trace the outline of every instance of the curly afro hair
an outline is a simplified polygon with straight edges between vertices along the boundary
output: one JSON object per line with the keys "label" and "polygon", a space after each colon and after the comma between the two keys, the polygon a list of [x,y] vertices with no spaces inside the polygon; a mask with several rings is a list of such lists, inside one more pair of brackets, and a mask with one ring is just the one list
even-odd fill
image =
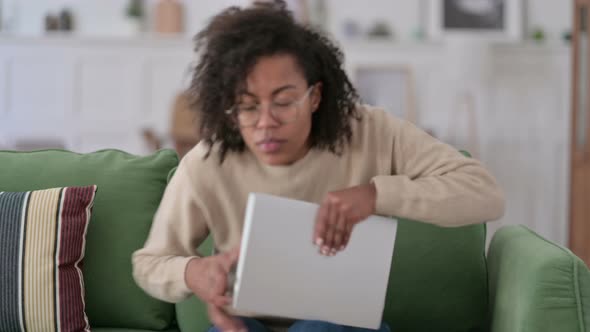
{"label": "curly afro hair", "polygon": [[323,87],[321,101],[316,112],[312,116],[312,126],[310,134],[310,144],[312,148],[326,149],[339,155],[352,136],[351,119],[361,120],[356,108],[359,99],[358,94],[343,69],[344,56],[341,50],[327,37],[310,27],[297,23],[283,1],[260,2],[249,8],[230,7],[214,17],[210,22],[195,38],[195,50],[200,57],[194,71],[189,89],[191,107],[201,112],[201,137],[209,146],[209,155],[214,144],[219,143],[220,163],[224,160],[226,153],[232,151],[242,152],[246,147],[233,118],[224,111],[234,106],[237,91],[244,87],[247,76],[260,57],[282,54],[292,54],[300,66],[309,85],[321,82]]}

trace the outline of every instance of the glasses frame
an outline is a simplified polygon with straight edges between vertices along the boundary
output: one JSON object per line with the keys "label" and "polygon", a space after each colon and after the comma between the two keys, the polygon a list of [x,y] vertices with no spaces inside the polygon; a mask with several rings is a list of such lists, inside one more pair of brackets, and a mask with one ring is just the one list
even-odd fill
{"label": "glasses frame", "polygon": [[[301,106],[310,95],[312,90],[317,86],[313,83],[299,99],[291,103],[290,106],[294,106],[296,108],[296,112],[295,116],[292,120],[288,121],[281,121],[277,116],[274,111],[274,102],[269,106],[270,113],[273,118],[282,125],[289,124],[295,122],[298,118],[301,111]],[[257,119],[251,124],[243,125],[239,123],[237,105],[232,106],[231,108],[225,111],[226,114],[233,117],[234,121],[238,124],[239,127],[243,128],[256,127],[259,123],[262,112],[261,111],[261,105],[259,102],[256,106],[256,111],[258,115]]]}

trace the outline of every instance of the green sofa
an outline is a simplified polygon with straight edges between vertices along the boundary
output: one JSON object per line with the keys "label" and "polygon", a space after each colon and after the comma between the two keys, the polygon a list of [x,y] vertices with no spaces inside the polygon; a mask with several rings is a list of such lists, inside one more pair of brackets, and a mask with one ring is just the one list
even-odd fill
{"label": "green sofa", "polygon": [[[513,331],[590,332],[590,273],[585,265],[568,250],[547,241],[522,226],[506,226],[496,233],[486,258],[485,251],[485,224],[456,228],[441,228],[417,222],[402,220],[399,226],[383,319],[396,331],[482,331],[509,332]],[[65,186],[96,184],[98,188],[92,217],[88,231],[84,267],[86,309],[93,332],[136,331],[205,331],[209,325],[203,305],[193,297],[179,304],[166,303],[149,297],[134,282],[132,276],[131,253],[143,245],[153,217],[170,176],[179,161],[174,151],[163,150],[144,158],[113,150],[82,154],[57,150],[30,152],[0,151],[0,191],[20,191]],[[209,253],[212,244],[208,241],[202,245],[201,253]]]}

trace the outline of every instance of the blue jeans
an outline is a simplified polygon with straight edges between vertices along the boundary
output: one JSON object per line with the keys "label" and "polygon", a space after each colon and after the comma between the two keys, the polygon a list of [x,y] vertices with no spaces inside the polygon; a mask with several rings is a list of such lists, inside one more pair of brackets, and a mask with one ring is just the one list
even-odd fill
{"label": "blue jeans", "polygon": [[[380,332],[389,332],[391,331],[389,327],[386,323],[382,323],[381,327],[377,330],[367,329],[340,325],[319,321],[297,321],[287,330],[290,332],[367,332],[371,331]],[[242,318],[243,321],[247,328],[248,332],[270,332],[263,324],[256,320],[251,318]],[[218,328],[212,327],[207,332],[219,332]]]}

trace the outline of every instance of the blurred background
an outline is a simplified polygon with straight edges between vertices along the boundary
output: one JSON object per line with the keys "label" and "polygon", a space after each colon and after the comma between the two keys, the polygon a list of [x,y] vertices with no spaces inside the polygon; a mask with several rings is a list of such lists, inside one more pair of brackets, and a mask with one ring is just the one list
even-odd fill
{"label": "blurred background", "polygon": [[[524,224],[551,240],[569,247],[590,263],[590,210],[586,214],[585,192],[590,190],[587,144],[588,106],[588,36],[586,29],[589,13],[587,0],[289,0],[289,4],[298,20],[316,26],[338,42],[346,55],[346,68],[365,102],[380,106],[415,123],[439,139],[469,151],[489,167],[507,193],[507,212],[502,221],[490,224],[488,238],[502,224]],[[63,148],[79,152],[88,152],[106,148],[116,148],[136,154],[146,154],[163,147],[175,148],[181,155],[198,142],[198,120],[189,109],[183,92],[190,79],[190,71],[198,57],[193,51],[192,38],[212,16],[230,5],[245,6],[252,4],[247,0],[0,0],[0,149],[23,150],[46,148]]]}

